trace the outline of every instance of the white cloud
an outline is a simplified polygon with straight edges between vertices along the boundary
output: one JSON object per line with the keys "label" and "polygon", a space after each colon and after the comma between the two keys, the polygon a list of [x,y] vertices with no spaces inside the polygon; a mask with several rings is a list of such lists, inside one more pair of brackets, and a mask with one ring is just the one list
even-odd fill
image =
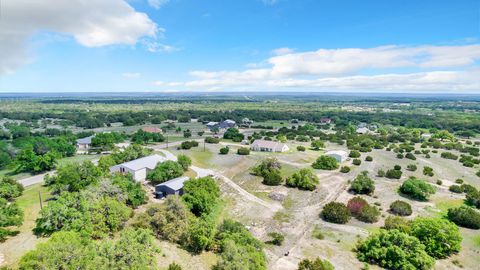
{"label": "white cloud", "polygon": [[279,56],[282,55],[290,54],[294,52],[294,50],[290,48],[284,47],[282,48],[278,48],[272,51],[272,54]]}
{"label": "white cloud", "polygon": [[118,44],[134,45],[142,38],[156,39],[159,28],[145,13],[137,12],[125,0],[46,0],[40,1],[22,0],[2,1],[2,13],[0,33],[0,74],[10,72],[31,61],[27,52],[26,41],[38,32],[54,32],[72,37],[80,44],[87,47],[95,47]]}
{"label": "white cloud", "polygon": [[161,7],[169,2],[169,0],[148,0],[148,4],[152,7],[156,9],[160,9]]}
{"label": "white cloud", "polygon": [[127,73],[123,73],[122,75],[124,78],[131,79],[135,79],[140,77],[141,75],[141,73],[135,72],[131,73],[129,72],[125,72]]}
{"label": "white cloud", "polygon": [[[387,46],[365,49],[356,48],[344,49],[322,49],[310,52],[289,53],[271,57],[266,61],[269,65],[258,68],[252,68],[241,71],[192,71],[188,74],[195,78],[190,81],[173,83],[176,85],[195,90],[260,90],[303,89],[328,91],[343,90],[405,90],[414,91],[418,90],[433,91],[480,91],[480,69],[477,62],[480,58],[480,45],[465,45],[461,46],[425,46],[411,47]],[[158,86],[167,86],[173,87],[172,83],[164,83]],[[404,69],[401,74],[397,69]],[[404,72],[406,68],[410,73]],[[361,75],[367,73],[372,75]]]}
{"label": "white cloud", "polygon": [[148,51],[153,52],[151,53],[161,52],[166,53],[170,53],[181,50],[179,48],[154,41],[148,40],[142,42]]}

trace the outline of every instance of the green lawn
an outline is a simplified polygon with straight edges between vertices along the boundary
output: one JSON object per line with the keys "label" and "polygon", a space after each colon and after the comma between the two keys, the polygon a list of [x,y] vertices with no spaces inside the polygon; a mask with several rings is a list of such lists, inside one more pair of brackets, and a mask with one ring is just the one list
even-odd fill
{"label": "green lawn", "polygon": [[57,164],[58,166],[62,166],[66,164],[73,163],[81,163],[88,160],[94,160],[100,158],[101,155],[76,155],[72,157],[68,157],[60,159],[59,159]]}

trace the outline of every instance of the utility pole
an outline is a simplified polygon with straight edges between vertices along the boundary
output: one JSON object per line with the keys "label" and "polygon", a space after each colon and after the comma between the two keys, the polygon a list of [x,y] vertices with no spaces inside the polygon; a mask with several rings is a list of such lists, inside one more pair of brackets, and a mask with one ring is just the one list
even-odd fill
{"label": "utility pole", "polygon": [[168,150],[168,135],[167,133],[166,140],[166,147]]}
{"label": "utility pole", "polygon": [[42,199],[40,190],[38,193],[39,194],[39,198],[40,208],[43,209]]}
{"label": "utility pole", "polygon": [[206,149],[206,143],[204,139],[204,145],[203,149],[204,148],[203,150],[205,153]]}

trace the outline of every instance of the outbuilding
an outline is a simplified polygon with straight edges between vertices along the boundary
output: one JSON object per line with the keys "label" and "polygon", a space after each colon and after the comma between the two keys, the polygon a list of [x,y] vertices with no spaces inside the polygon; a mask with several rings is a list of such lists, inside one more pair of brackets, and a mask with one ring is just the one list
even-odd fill
{"label": "outbuilding", "polygon": [[166,162],[166,159],[159,155],[155,154],[150,156],[149,156],[130,161],[117,165],[111,167],[109,171],[113,173],[117,172],[123,174],[130,173],[136,181],[144,181],[149,171],[154,170],[158,163]]}
{"label": "outbuilding", "polygon": [[325,153],[326,156],[334,157],[337,161],[337,162],[341,163],[347,160],[348,156],[347,152],[342,150],[337,150],[333,151],[329,151]]}
{"label": "outbuilding", "polygon": [[185,176],[175,178],[155,186],[155,194],[156,198],[163,198],[168,196],[169,195],[183,195],[183,187],[185,182],[189,180],[189,177]]}
{"label": "outbuilding", "polygon": [[250,147],[252,151],[269,152],[285,152],[289,150],[289,148],[286,144],[278,142],[273,141],[261,140],[255,140],[251,145],[251,147]]}
{"label": "outbuilding", "polygon": [[95,136],[96,135],[91,135],[93,136],[84,137],[86,138],[81,138],[76,140],[76,144],[77,152],[89,152],[87,151],[91,148],[92,140]]}

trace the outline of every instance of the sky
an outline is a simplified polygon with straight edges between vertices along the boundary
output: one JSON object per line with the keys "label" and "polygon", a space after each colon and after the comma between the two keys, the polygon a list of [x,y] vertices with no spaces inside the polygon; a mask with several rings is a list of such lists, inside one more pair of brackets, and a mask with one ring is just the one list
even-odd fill
{"label": "sky", "polygon": [[480,0],[404,0],[400,1],[368,0],[157,0],[0,0],[0,92],[253,92],[336,92],[439,93],[480,93]]}

